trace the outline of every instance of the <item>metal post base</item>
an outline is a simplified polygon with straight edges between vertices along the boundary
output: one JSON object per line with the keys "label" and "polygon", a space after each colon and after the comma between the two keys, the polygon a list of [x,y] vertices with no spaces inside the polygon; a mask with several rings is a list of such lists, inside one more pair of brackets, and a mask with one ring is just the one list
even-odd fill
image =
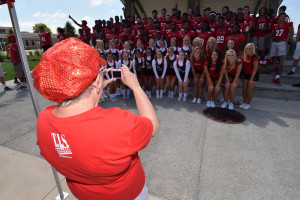
{"label": "metal post base", "polygon": [[60,195],[59,195],[54,199],[56,200],[62,200],[66,199],[69,195],[69,193],[63,192],[63,197],[62,199]]}

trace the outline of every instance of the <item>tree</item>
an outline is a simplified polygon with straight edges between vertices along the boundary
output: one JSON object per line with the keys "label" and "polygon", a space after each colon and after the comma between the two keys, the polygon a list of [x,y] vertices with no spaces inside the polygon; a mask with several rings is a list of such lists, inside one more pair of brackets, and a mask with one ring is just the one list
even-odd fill
{"label": "tree", "polygon": [[43,26],[45,30],[45,32],[47,32],[51,34],[52,34],[52,32],[50,28],[46,25],[43,23],[38,23],[34,25],[33,28],[33,32],[35,33],[39,33],[40,32],[39,29],[40,26]]}
{"label": "tree", "polygon": [[14,34],[14,32],[12,28],[9,28],[8,31],[8,36],[10,34]]}
{"label": "tree", "polygon": [[67,21],[64,28],[65,28],[65,33],[70,37],[76,37],[79,36],[75,33],[75,29],[73,25],[72,27],[72,24],[68,21]]}

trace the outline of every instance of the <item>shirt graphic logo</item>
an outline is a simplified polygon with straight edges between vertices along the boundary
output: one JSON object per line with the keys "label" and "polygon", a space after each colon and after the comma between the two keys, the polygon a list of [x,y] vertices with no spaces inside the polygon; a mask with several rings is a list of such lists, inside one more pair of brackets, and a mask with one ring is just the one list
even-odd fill
{"label": "shirt graphic logo", "polygon": [[54,141],[55,147],[55,148],[57,151],[60,157],[73,158],[69,155],[72,155],[72,151],[71,151],[70,147],[67,142],[64,135],[63,134],[51,133],[51,135]]}

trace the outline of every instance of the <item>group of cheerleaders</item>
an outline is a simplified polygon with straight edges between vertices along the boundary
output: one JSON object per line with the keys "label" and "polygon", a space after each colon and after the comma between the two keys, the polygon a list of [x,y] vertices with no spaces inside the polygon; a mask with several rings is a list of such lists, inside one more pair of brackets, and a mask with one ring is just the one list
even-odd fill
{"label": "group of cheerleaders", "polygon": [[[171,46],[168,48],[164,48],[165,44],[163,40],[157,42],[157,48],[154,40],[150,38],[149,47],[143,50],[141,41],[137,41],[136,49],[131,50],[129,42],[125,42],[124,49],[120,51],[116,50],[116,43],[113,39],[109,42],[110,50],[104,50],[104,42],[101,40],[97,40],[96,48],[101,56],[107,60],[107,68],[111,68],[120,69],[123,64],[127,66],[137,77],[140,84],[144,89],[150,99],[155,85],[156,96],[157,100],[163,98],[165,92],[167,92],[169,98],[174,98],[175,92],[178,88],[178,101],[187,101],[188,91],[191,81],[194,89],[192,102],[200,104],[202,100],[204,84],[206,82],[207,89],[206,98],[207,102],[206,107],[215,107],[215,102],[221,90],[221,87],[224,85],[223,93],[224,101],[220,107],[225,108],[234,109],[234,99],[236,95],[236,90],[241,81],[243,86],[243,102],[239,107],[243,109],[249,109],[252,98],[252,91],[259,79],[258,68],[258,59],[255,52],[255,47],[253,43],[248,43],[245,47],[243,52],[235,52],[236,43],[234,38],[229,39],[223,52],[217,48],[217,42],[214,37],[210,37],[207,42],[205,50],[203,49],[201,38],[195,38],[190,46],[190,36],[184,36],[182,48],[177,47],[175,37],[171,41]],[[116,96],[122,94],[124,99],[129,99],[129,89],[118,79],[110,84],[104,91],[104,96],[108,96],[112,102],[118,101]],[[110,79],[110,74],[106,74],[105,78]],[[109,94],[105,91],[109,89]]]}

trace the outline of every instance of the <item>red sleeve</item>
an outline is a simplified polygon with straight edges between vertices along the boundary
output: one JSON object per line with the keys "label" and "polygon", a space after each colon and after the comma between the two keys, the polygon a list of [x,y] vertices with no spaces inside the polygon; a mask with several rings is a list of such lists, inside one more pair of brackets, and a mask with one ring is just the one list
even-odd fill
{"label": "red sleeve", "polygon": [[244,63],[243,62],[241,59],[238,63],[238,66]]}
{"label": "red sleeve", "polygon": [[133,153],[135,153],[141,150],[147,146],[152,136],[153,128],[152,122],[147,118],[139,116],[140,115],[132,114],[132,113],[128,111],[124,111],[123,116],[128,119],[126,121],[131,123],[131,132],[130,130],[131,138],[131,148]]}
{"label": "red sleeve", "polygon": [[246,37],[243,35],[242,34],[240,38],[241,40],[239,41],[245,42],[246,41]]}
{"label": "red sleeve", "polygon": [[258,59],[260,58],[256,57],[254,59],[253,57],[253,62],[258,62],[260,60]]}

